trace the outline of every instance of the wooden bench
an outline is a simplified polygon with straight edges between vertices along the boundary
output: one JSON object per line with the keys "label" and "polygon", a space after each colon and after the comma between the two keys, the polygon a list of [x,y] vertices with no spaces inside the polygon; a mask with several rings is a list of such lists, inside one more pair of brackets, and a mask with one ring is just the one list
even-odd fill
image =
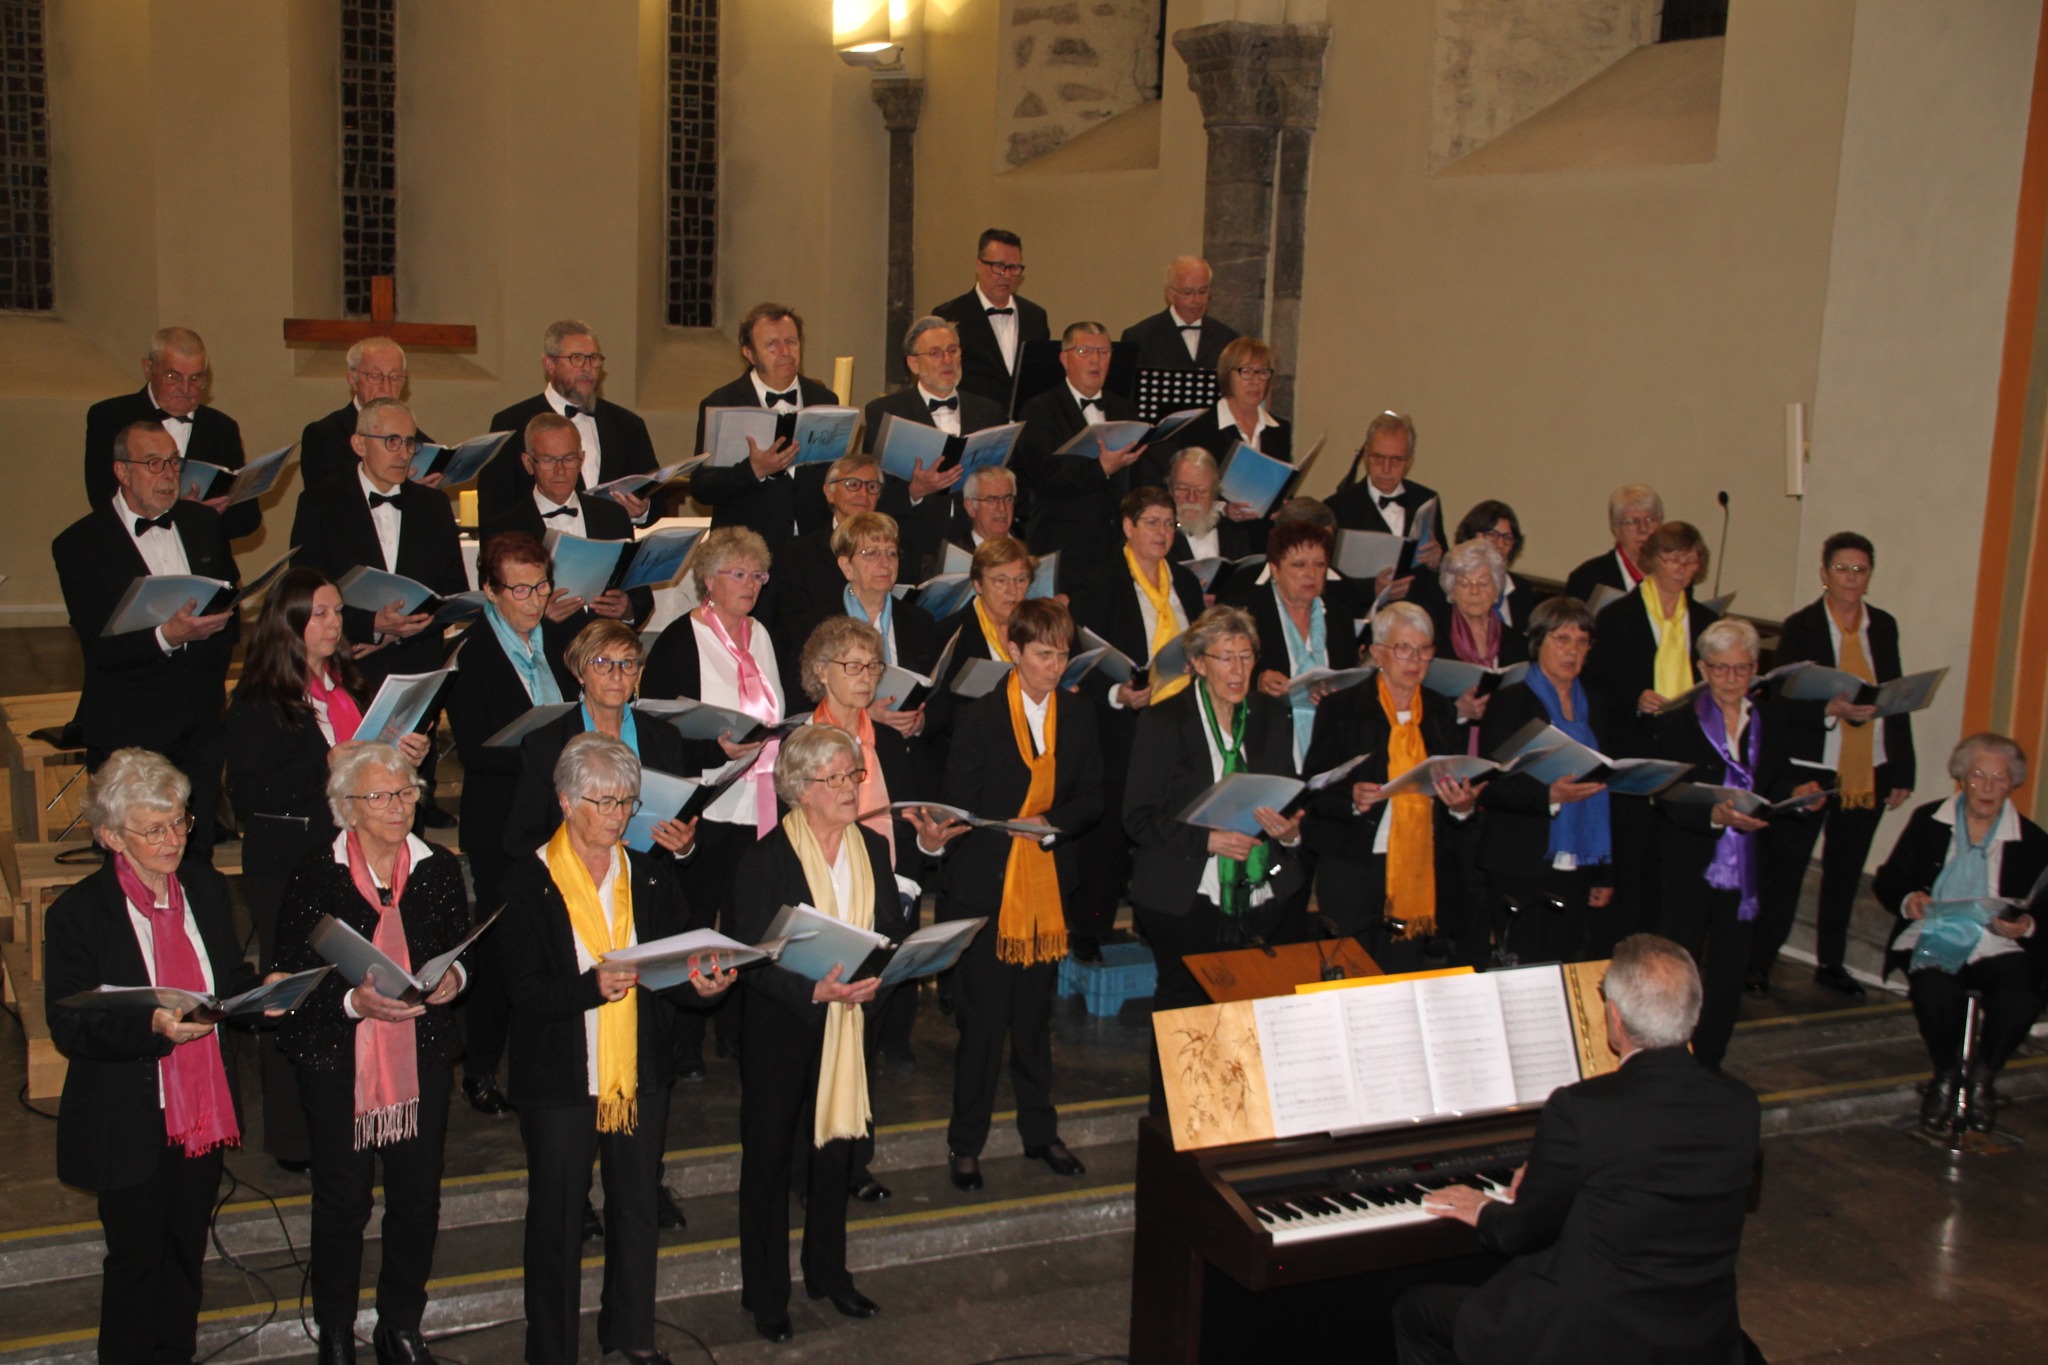
{"label": "wooden bench", "polygon": [[[59,862],[60,854],[90,848],[91,839],[75,839],[57,843],[24,844],[17,849],[18,897],[15,914],[15,942],[28,948],[28,978],[39,982],[42,978],[44,926],[48,910],[64,891],[98,869],[99,861]],[[211,865],[225,876],[238,877],[243,873],[241,842],[229,841],[214,845]]]}
{"label": "wooden bench", "polygon": [[28,968],[27,945],[16,941],[0,948],[0,964],[4,964],[7,1003],[18,1011],[27,1042],[26,1095],[31,1100],[55,1098],[61,1094],[68,1063],[55,1047],[48,1031],[42,982],[31,979]]}
{"label": "wooden bench", "polygon": [[79,695],[76,691],[0,698],[0,717],[4,717],[7,736],[10,791],[14,835],[19,844],[42,843],[56,839],[78,817],[85,795],[83,748],[61,749],[31,736],[33,731],[67,725],[76,711]]}

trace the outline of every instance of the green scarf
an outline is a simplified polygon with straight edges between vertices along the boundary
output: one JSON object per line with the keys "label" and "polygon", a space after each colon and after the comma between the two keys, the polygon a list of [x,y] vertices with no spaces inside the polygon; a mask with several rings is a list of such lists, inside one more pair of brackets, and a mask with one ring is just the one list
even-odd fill
{"label": "green scarf", "polygon": [[[1242,861],[1217,855],[1220,907],[1226,918],[1236,918],[1248,902],[1250,887],[1264,881],[1271,851],[1262,834],[1260,843],[1255,844],[1248,860]],[[1222,757],[1225,776],[1247,770],[1244,748],[1246,727],[1250,706],[1249,696],[1238,707],[1228,744],[1215,717],[1208,687],[1204,679],[1197,688],[1201,710],[1211,738]]]}

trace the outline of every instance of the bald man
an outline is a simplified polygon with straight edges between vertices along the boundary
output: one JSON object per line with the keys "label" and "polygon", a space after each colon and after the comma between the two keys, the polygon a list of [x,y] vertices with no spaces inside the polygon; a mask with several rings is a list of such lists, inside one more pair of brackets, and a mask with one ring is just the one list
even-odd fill
{"label": "bald man", "polygon": [[[385,336],[358,340],[346,354],[346,381],[351,396],[348,402],[318,420],[308,423],[302,432],[299,456],[302,488],[345,481],[354,475],[359,462],[352,444],[359,413],[365,404],[383,397],[403,401],[407,382],[407,360],[402,346]],[[422,430],[416,434],[422,443],[432,442],[430,436]]]}
{"label": "bald man", "polygon": [[1167,268],[1164,293],[1167,308],[1126,328],[1120,340],[1138,346],[1138,366],[1149,369],[1215,370],[1223,349],[1240,334],[1222,321],[1208,316],[1212,275],[1210,265],[1198,256],[1178,256]]}
{"label": "bald man", "polygon": [[[137,422],[160,421],[175,443],[180,459],[201,461],[233,470],[242,468],[246,458],[239,426],[233,419],[204,403],[211,377],[205,344],[197,333],[187,328],[170,325],[157,331],[141,364],[145,388],[95,403],[87,412],[84,460],[85,489],[91,506],[99,507],[113,497],[117,487],[108,453],[118,434]],[[224,495],[206,503],[221,515],[221,530],[231,539],[253,534],[260,522],[261,509],[254,499],[228,509]]]}

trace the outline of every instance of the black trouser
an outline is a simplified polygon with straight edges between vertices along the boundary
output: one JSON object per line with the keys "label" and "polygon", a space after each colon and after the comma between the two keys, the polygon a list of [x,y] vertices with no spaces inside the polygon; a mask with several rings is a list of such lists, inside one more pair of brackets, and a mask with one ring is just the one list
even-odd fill
{"label": "black trouser", "polygon": [[[463,1072],[465,1079],[478,1080],[495,1077],[509,1034],[511,1003],[505,989],[503,973],[496,956],[495,929],[479,939],[465,955],[471,979],[456,1008],[462,1022],[464,1037]],[[495,849],[473,851],[468,854],[475,896],[474,915],[479,924],[498,911],[497,887],[511,860],[501,852]]]}
{"label": "black trouser", "polygon": [[[732,899],[735,873],[741,856],[758,840],[754,825],[699,819],[693,856],[680,865],[681,883],[690,911],[689,929],[717,928],[731,935],[733,928]],[[713,1024],[717,1038],[731,1050],[740,1044],[742,1011],[729,990],[703,1010],[678,1010],[673,1031],[675,1062],[679,1069],[701,1068],[707,1019]]]}
{"label": "black trouser", "polygon": [[[1272,942],[1290,941],[1280,931],[1286,907],[1272,901],[1248,911],[1233,924],[1213,901],[1198,895],[1184,914],[1171,914],[1140,903],[1134,907],[1137,923],[1153,953],[1157,979],[1152,1005],[1153,1013],[1209,1003],[1209,995],[1185,964],[1185,958],[1240,946],[1244,939],[1256,936]],[[1164,1093],[1157,1048],[1149,1046],[1151,1113],[1164,1114]]]}
{"label": "black trouser", "polygon": [[155,1170],[142,1184],[98,1194],[98,1210],[105,1242],[98,1344],[99,1359],[107,1365],[192,1360],[196,1350],[196,1326],[202,1298],[202,1270],[211,1209],[218,1192],[223,1163],[221,1149],[188,1160],[180,1146],[164,1144]]}
{"label": "black trouser", "polygon": [[1394,1302],[1392,1316],[1394,1336],[1400,1365],[1459,1365],[1454,1348],[1455,1322],[1460,1309],[1474,1291],[1472,1287],[1457,1285],[1423,1285],[1408,1291]]}
{"label": "black trouser", "polygon": [[527,1325],[525,1358],[529,1365],[572,1365],[577,1360],[581,1294],[582,1218],[591,1187],[593,1161],[600,1160],[604,1193],[604,1268],[598,1335],[601,1351],[645,1352],[653,1349],[657,1267],[656,1174],[666,1130],[669,1087],[641,1082],[637,1094],[637,1123],[631,1133],[599,1133],[595,1098],[568,1105],[520,1107],[519,1120],[528,1160],[528,1198],[524,1237],[524,1303]]}
{"label": "black trouser", "polygon": [[[1466,821],[1453,822],[1448,837],[1450,844],[1449,872],[1451,885],[1439,892],[1439,902],[1449,921],[1439,925],[1439,931],[1453,942],[1451,965],[1485,968],[1490,959],[1493,929],[1487,880],[1478,860],[1486,819],[1484,812],[1474,812]],[[1445,876],[1445,860],[1439,859],[1439,877]]]}
{"label": "black trouser", "polygon": [[1720,1067],[1739,1015],[1742,986],[1751,958],[1754,922],[1739,920],[1740,893],[1713,888],[1702,880],[1695,885],[1667,885],[1662,894],[1663,921],[1655,931],[1686,948],[1694,957],[1702,979],[1701,1009],[1692,1040],[1693,1053],[1704,1066]]}
{"label": "black trouser", "polygon": [[1908,972],[1909,996],[1929,1057],[1937,1073],[1959,1068],[1965,1032],[1966,998],[1970,990],[1982,992],[1983,1006],[1978,1056],[1991,1071],[2001,1068],[2026,1037],[2044,1006],[2034,965],[2026,951],[1999,954],[1966,964],[1958,974],[1930,967]]}
{"label": "black trouser", "polygon": [[742,1055],[740,1230],[744,1306],[759,1316],[772,1316],[786,1310],[790,1289],[788,1257],[791,1174],[798,1143],[806,1144],[805,1211],[801,1260],[807,1292],[820,1297],[852,1288],[852,1279],[846,1268],[846,1210],[853,1142],[838,1138],[820,1147],[811,1146],[823,1027],[796,1020],[781,1003],[749,990],[741,995],[750,1043]]}
{"label": "black trouser", "polygon": [[1611,957],[1613,947],[1622,939],[1636,932],[1654,931],[1661,918],[1660,899],[1661,892],[1658,842],[1662,817],[1655,813],[1648,799],[1613,795],[1609,800],[1614,895],[1609,910],[1593,924],[1585,949],[1587,961]]}
{"label": "black trouser", "polygon": [[1001,962],[997,954],[997,925],[991,920],[973,939],[954,968],[952,996],[961,1032],[956,1052],[952,1113],[948,1129],[948,1150],[962,1156],[979,1156],[986,1142],[999,1087],[1005,1040],[1009,1043],[1011,1080],[1017,1107],[1017,1128],[1025,1146],[1041,1147],[1058,1140],[1057,1115],[1051,1099],[1052,1066],[1050,1021],[1059,964],[1050,962],[1025,967]]}
{"label": "black trouser", "polygon": [[1063,899],[1062,908],[1069,935],[1088,944],[1096,944],[1113,930],[1119,905],[1131,878],[1132,852],[1120,815],[1125,784],[1121,779],[1103,782],[1104,815],[1078,837],[1074,851],[1081,874],[1071,895]]}
{"label": "black trouser", "polygon": [[418,1134],[379,1148],[354,1148],[354,1067],[331,1073],[297,1067],[298,1090],[311,1143],[312,1200],[309,1279],[315,1320],[323,1336],[352,1334],[357,1314],[365,1232],[371,1214],[379,1159],[383,1168],[384,1205],[375,1303],[379,1322],[395,1329],[418,1330],[425,1307],[438,1228],[451,1072],[445,1061],[420,1059]]}
{"label": "black trouser", "polygon": [[[1529,872],[1487,871],[1488,898],[1496,940],[1505,952],[1526,963],[1598,960],[1592,955],[1609,956],[1615,941],[1612,902],[1607,909],[1593,910],[1589,902],[1599,872],[1592,868],[1565,870],[1541,866]],[[1521,909],[1512,915],[1506,907],[1510,899]],[[1589,932],[1589,921],[1599,926]]]}
{"label": "black trouser", "polygon": [[[263,1029],[252,1034],[259,1061],[264,1152],[280,1161],[308,1161],[310,1144],[294,1066],[282,1051],[275,1031]],[[277,923],[281,898],[290,870],[280,873],[244,875],[243,884],[258,942],[260,971],[267,974],[274,969],[277,956]],[[259,819],[249,821],[252,832],[264,822]]]}
{"label": "black trouser", "polygon": [[1785,818],[1773,821],[1767,844],[1770,850],[1762,891],[1762,910],[1753,939],[1749,969],[1758,976],[1767,973],[1793,929],[1807,866],[1825,825],[1826,841],[1822,851],[1822,874],[1817,907],[1816,962],[1821,968],[1843,966],[1849,926],[1863,870],[1884,810],[1881,801],[1866,808],[1841,808],[1838,796],[1830,796],[1823,810],[1803,819]]}

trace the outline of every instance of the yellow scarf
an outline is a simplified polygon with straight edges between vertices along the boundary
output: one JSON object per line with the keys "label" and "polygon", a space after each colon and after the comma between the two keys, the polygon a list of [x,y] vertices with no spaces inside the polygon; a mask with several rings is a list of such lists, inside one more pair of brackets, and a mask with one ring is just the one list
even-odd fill
{"label": "yellow scarf", "polygon": [[976,595],[974,599],[974,610],[984,639],[990,651],[990,657],[999,661],[1012,662],[1006,643],[980,597]]}
{"label": "yellow scarf", "polygon": [[1655,658],[1652,690],[1667,700],[1675,699],[1690,689],[1694,682],[1686,617],[1689,594],[1681,591],[1674,613],[1668,617],[1660,615],[1660,600],[1654,579],[1646,575],[1639,587],[1653,630],[1658,633],[1658,646]]}
{"label": "yellow scarf", "polygon": [[[827,1010],[814,1111],[814,1146],[821,1147],[834,1140],[864,1137],[871,1115],[864,1061],[862,1007],[856,1004],[830,1003]],[[859,825],[849,826],[841,835],[850,870],[851,898],[845,906],[838,903],[829,862],[801,809],[792,811],[782,820],[783,829],[801,864],[815,908],[860,929],[872,929],[874,922],[874,877]]]}
{"label": "yellow scarf", "polygon": [[[1057,961],[1067,954],[1067,941],[1055,855],[1031,839],[1011,837],[998,918],[998,956],[1001,961],[1021,966]],[[1055,782],[1057,697],[1049,695],[1044,724],[1044,752],[1036,755],[1025,713],[1021,679],[1013,672],[1006,684],[1013,734],[1020,756],[1031,774],[1026,796],[1015,819],[1044,814],[1052,805]]]}
{"label": "yellow scarf", "polygon": [[[607,953],[630,946],[634,929],[630,869],[624,844],[615,846],[611,855],[617,861],[612,922],[607,926],[597,888],[587,868],[571,844],[567,824],[558,828],[546,847],[550,876],[566,902],[573,932],[589,956],[601,961]],[[597,1068],[598,1072],[598,1131],[631,1133],[637,1124],[638,1036],[637,989],[619,999],[598,1006]]]}
{"label": "yellow scarf", "polygon": [[[1155,623],[1149,647],[1153,659],[1181,633],[1173,611],[1174,596],[1169,564],[1163,560],[1157,565],[1157,582],[1148,581],[1142,572],[1134,552],[1127,544],[1122,552],[1132,579],[1155,610]],[[1185,675],[1159,686],[1149,703],[1155,705],[1170,698],[1188,685],[1191,676]]]}
{"label": "yellow scarf", "polygon": [[[1874,768],[1876,728],[1882,722],[1875,721],[1859,726],[1841,724],[1837,767],[1840,805],[1845,808],[1874,808],[1877,803]],[[1863,650],[1859,631],[1843,629],[1837,667],[1869,683],[1876,683],[1874,670]]]}
{"label": "yellow scarf", "polygon": [[[1406,920],[1405,938],[1425,937],[1436,932],[1436,887],[1434,871],[1434,796],[1407,793],[1390,798],[1386,818],[1390,824],[1385,882],[1392,915]],[[1420,724],[1423,700],[1420,690],[1409,700],[1409,720],[1402,724],[1384,674],[1377,679],[1379,699],[1390,729],[1387,753],[1387,779],[1389,783],[1428,758]]]}

